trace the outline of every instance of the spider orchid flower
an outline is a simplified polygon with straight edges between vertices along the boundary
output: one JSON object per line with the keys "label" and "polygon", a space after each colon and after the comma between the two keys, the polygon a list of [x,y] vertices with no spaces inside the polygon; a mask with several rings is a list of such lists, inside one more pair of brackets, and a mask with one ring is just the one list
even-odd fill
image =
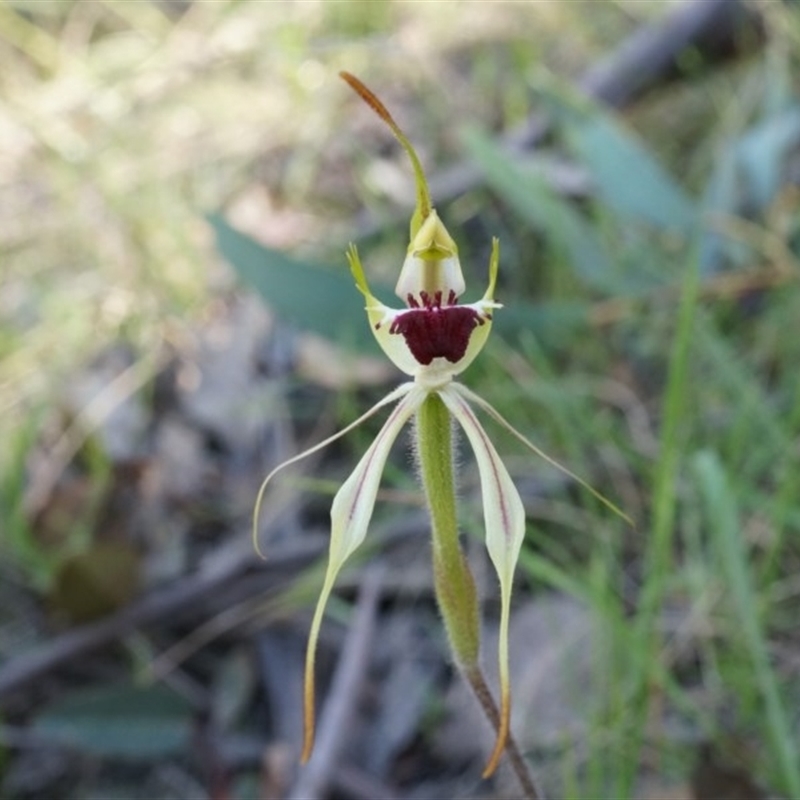
{"label": "spider orchid flower", "polygon": [[476,407],[502,425],[540,457],[581,484],[618,514],[616,507],[566,468],[554,461],[508,423],[488,402],[454,380],[476,358],[490,334],[493,313],[502,306],[493,300],[499,261],[499,241],[493,239],[487,288],[482,298],[471,305],[458,303],[465,288],[457,247],[431,204],[426,181],[416,153],[381,101],[352,74],[340,74],[389,126],[411,159],[417,187],[417,206],[412,218],[410,242],[395,290],[406,306],[399,309],[388,307],[371,293],[355,245],[346,253],[356,286],[365,298],[367,317],[374,336],[385,353],[409,378],[348,426],[311,448],[278,465],[264,480],[256,500],[255,522],[268,484],[278,471],[338,439],[387,406],[394,406],[380,432],[334,497],[331,512],[331,535],[328,566],[311,625],[305,666],[303,763],[309,758],[313,746],[315,694],[314,671],[316,646],[326,605],[341,567],[364,540],[373,512],[381,475],[393,443],[409,420],[416,420],[416,455],[431,516],[436,594],[456,661],[467,676],[477,667],[479,651],[479,616],[476,590],[458,541],[452,457],[451,418],[459,422],[474,452],[479,472],[488,552],[498,577],[501,598],[499,652],[500,707],[495,746],[484,772],[486,778],[494,772],[508,740],[511,702],[508,660],[508,635],[513,575],[525,533],[525,512],[520,496],[475,412]]}

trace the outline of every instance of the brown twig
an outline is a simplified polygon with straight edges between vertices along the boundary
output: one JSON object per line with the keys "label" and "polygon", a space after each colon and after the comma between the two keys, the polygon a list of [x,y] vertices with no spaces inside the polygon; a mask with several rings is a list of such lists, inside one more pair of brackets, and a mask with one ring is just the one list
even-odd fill
{"label": "brown twig", "polygon": [[221,568],[192,574],[167,587],[154,590],[115,614],[101,620],[68,631],[8,661],[0,667],[0,703],[16,691],[30,684],[49,672],[70,661],[122,638],[138,628],[148,626],[166,618],[172,618],[202,602],[207,597],[242,578],[250,570],[261,570],[277,576],[291,574],[293,570],[309,562],[321,552],[321,543],[316,539],[296,541],[275,549],[269,562],[259,562],[251,551],[243,551]]}
{"label": "brown twig", "polygon": [[[800,273],[796,272],[789,272],[782,268],[768,264],[761,267],[741,272],[716,274],[703,281],[700,288],[700,294],[703,299],[715,300],[735,298],[750,292],[770,289],[792,283],[797,283]],[[589,324],[595,327],[603,327],[614,324],[630,316],[633,311],[644,304],[658,300],[669,302],[677,302],[681,287],[671,286],[657,288],[640,297],[630,298],[614,298],[595,303],[589,313]]]}
{"label": "brown twig", "polygon": [[[505,750],[512,768],[520,783],[526,800],[545,800],[545,796],[537,784],[515,741],[513,734],[509,733],[506,741]],[[484,712],[496,731],[500,728],[500,715],[496,704],[479,666],[476,666],[463,671],[466,679]]]}

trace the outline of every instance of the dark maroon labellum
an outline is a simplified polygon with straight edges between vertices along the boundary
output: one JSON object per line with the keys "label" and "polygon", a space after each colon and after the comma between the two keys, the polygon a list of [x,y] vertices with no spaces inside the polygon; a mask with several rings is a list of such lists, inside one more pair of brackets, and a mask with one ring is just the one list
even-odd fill
{"label": "dark maroon labellum", "polygon": [[442,306],[442,292],[436,292],[432,299],[427,292],[420,292],[421,305],[412,295],[408,296],[409,310],[398,315],[392,322],[390,333],[402,334],[413,356],[421,365],[430,365],[434,358],[441,357],[452,363],[456,363],[464,357],[473,330],[479,325],[484,324],[484,320],[478,312],[472,308],[456,305],[457,299],[451,290],[446,306]]}

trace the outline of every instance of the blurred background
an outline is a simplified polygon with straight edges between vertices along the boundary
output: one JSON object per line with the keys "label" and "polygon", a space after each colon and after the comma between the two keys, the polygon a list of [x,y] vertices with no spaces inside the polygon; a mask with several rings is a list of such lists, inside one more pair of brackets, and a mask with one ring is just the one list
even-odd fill
{"label": "blurred background", "polygon": [[[459,246],[470,300],[483,294],[492,235],[502,242],[494,337],[462,378],[535,442],[626,509],[633,529],[487,421],[526,505],[529,525],[518,572],[511,640],[514,732],[549,797],[736,798],[800,797],[800,287],[799,101],[800,9],[792,2],[593,0],[589,2],[193,2],[189,0],[3,0],[0,15],[0,793],[6,798],[482,798],[519,796],[512,775],[480,781],[492,734],[452,667],[432,593],[427,524],[405,437],[389,461],[368,540],[343,575],[323,628],[319,657],[319,743],[312,765],[298,771],[303,652],[326,555],[330,500],[382,423],[378,417],[281,476],[267,494],[258,534],[265,562],[252,551],[251,516],[259,482],[276,464],[354,420],[400,380],[373,344],[343,253],[356,240],[374,289],[387,303],[405,252],[414,194],[410,167],[388,131],[336,76],[353,71],[382,98],[420,153],[440,213]],[[485,666],[493,686],[498,587],[485,554],[477,470],[462,447],[460,493],[464,540],[484,601]]]}

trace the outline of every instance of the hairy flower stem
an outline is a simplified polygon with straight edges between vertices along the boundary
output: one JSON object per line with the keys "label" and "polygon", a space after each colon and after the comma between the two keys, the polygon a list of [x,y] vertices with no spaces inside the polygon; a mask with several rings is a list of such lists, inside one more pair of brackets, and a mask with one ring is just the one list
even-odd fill
{"label": "hairy flower stem", "polygon": [[[453,451],[450,413],[438,395],[432,392],[424,400],[416,416],[416,450],[423,485],[431,518],[435,591],[456,662],[476,696],[482,709],[495,730],[500,730],[500,716],[479,664],[480,624],[477,594],[473,578],[459,543],[453,468]],[[505,744],[511,764],[523,788],[526,799],[543,800],[511,735]]]}
{"label": "hairy flower stem", "polygon": [[417,452],[423,485],[431,518],[434,577],[437,598],[456,660],[463,670],[477,664],[479,655],[480,629],[478,602],[474,581],[459,543],[453,468],[451,426],[450,413],[437,394],[429,394],[418,411],[416,428]]}

